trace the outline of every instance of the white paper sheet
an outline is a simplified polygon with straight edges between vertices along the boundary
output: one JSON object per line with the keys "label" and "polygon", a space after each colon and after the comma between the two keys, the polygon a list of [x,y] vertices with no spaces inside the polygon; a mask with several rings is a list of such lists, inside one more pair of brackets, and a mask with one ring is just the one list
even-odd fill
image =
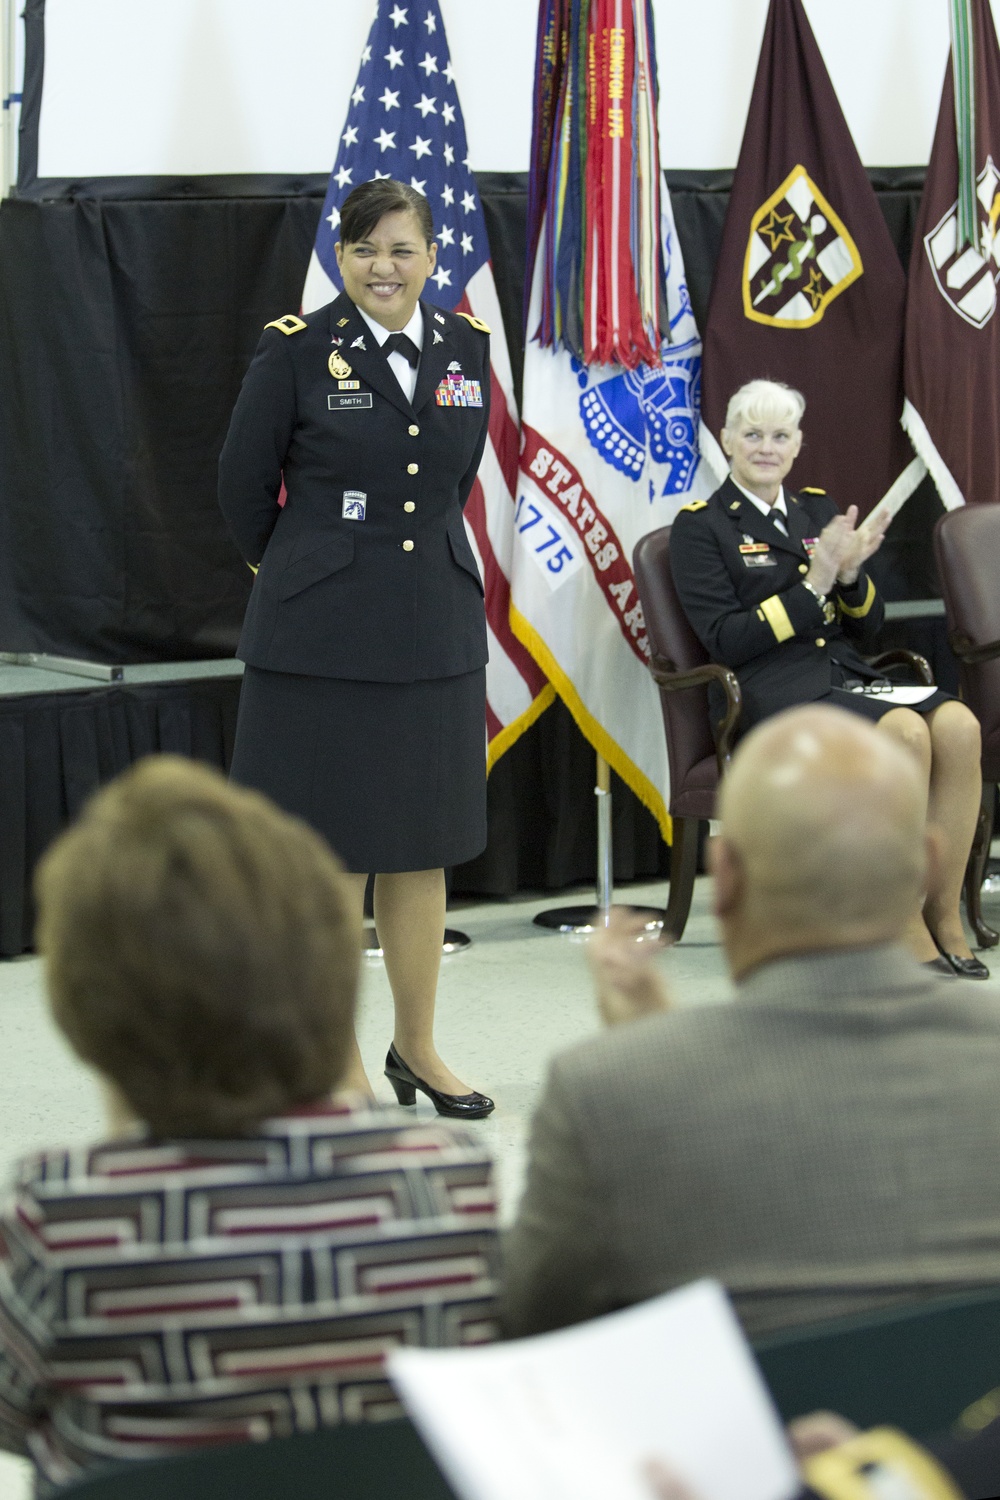
{"label": "white paper sheet", "polygon": [[897,706],[914,706],[924,701],[938,690],[936,686],[894,685],[891,688],[867,693],[863,689],[857,688],[851,690]]}
{"label": "white paper sheet", "polygon": [[791,1500],[801,1482],[770,1397],[724,1291],[716,1281],[704,1280],[626,1310],[549,1335],[467,1350],[398,1350],[389,1357],[389,1373],[413,1419],[461,1500],[650,1500],[651,1491],[641,1472],[645,1460],[659,1458],[702,1500]]}

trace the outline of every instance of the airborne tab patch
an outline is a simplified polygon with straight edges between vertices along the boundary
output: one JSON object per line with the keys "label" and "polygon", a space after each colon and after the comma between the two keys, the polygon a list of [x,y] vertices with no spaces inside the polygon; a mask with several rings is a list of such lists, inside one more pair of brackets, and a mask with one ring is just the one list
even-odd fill
{"label": "airborne tab patch", "polygon": [[307,328],[306,321],[295,315],[289,314],[265,324],[265,328],[274,328],[279,330],[287,336]]}

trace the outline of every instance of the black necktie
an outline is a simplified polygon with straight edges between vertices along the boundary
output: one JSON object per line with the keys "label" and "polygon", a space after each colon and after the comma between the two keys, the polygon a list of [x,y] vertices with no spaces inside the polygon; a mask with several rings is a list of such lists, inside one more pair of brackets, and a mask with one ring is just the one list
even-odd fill
{"label": "black necktie", "polygon": [[387,359],[394,352],[402,354],[412,368],[417,368],[420,356],[420,352],[416,345],[404,332],[391,333],[382,346]]}

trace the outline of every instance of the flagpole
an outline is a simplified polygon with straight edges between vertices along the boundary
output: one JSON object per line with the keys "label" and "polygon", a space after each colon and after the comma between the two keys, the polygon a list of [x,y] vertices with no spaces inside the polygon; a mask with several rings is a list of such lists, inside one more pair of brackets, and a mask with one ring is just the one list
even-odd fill
{"label": "flagpole", "polygon": [[15,90],[15,8],[11,0],[0,0],[0,93],[3,105],[0,129],[0,198],[6,198],[11,192],[16,181],[17,168],[15,123],[13,97]]}
{"label": "flagpole", "polygon": [[[612,800],[610,782],[610,765],[599,753],[596,758],[597,840],[597,861],[595,903],[591,906],[573,906],[549,909],[536,915],[533,921],[536,925],[568,935],[586,935],[609,924],[611,911],[615,905],[613,898]],[[617,909],[645,919],[644,927],[647,932],[658,932],[662,927],[665,913],[661,909],[643,906],[619,905]]]}

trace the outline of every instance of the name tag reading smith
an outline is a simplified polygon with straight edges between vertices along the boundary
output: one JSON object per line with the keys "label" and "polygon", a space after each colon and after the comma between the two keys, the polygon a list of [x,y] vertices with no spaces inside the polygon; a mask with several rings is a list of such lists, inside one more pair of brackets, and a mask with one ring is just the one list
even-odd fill
{"label": "name tag reading smith", "polygon": [[351,393],[328,394],[328,410],[338,410],[367,409],[372,407],[372,392],[360,392],[355,394]]}

